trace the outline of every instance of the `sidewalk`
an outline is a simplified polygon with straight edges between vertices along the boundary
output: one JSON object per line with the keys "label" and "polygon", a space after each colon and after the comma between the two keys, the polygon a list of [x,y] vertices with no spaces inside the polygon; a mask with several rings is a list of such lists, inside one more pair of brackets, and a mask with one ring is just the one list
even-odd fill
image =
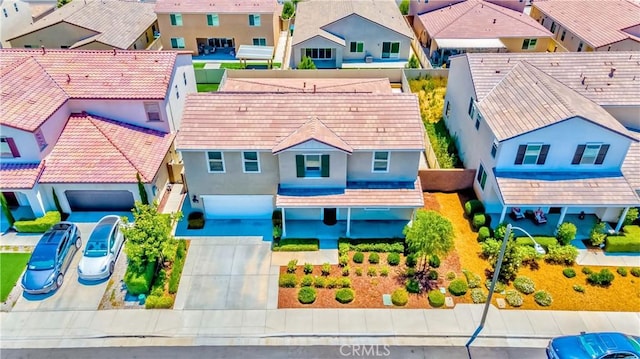
{"label": "sidewalk", "polygon": [[576,263],[583,266],[607,266],[618,267],[622,266],[631,267],[636,267],[640,266],[640,255],[627,254],[623,253],[617,253],[609,254],[603,251],[594,252],[584,249],[579,249],[579,254],[576,259]]}

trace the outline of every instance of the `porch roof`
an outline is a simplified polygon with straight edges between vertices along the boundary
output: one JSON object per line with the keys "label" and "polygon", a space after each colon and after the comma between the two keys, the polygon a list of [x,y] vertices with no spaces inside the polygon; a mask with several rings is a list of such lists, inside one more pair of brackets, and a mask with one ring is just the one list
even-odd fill
{"label": "porch roof", "polygon": [[374,182],[348,182],[346,189],[280,189],[276,197],[276,207],[283,208],[307,208],[330,207],[342,208],[351,207],[372,207],[385,208],[389,207],[402,208],[416,208],[423,207],[424,202],[420,180],[418,179],[414,182],[398,182],[394,183]]}
{"label": "porch roof", "polygon": [[619,173],[539,173],[503,172],[497,170],[496,175],[498,191],[504,204],[510,206],[516,205],[521,206],[636,206],[640,204],[640,200],[625,178]]}
{"label": "porch roof", "polygon": [[0,163],[0,188],[5,189],[30,189],[34,186],[41,174],[44,168],[44,161],[37,163]]}

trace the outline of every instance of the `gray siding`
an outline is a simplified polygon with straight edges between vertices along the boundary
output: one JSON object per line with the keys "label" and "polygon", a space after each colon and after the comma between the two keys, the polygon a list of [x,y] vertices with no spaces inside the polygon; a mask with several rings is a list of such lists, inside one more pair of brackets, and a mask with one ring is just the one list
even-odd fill
{"label": "gray siding", "polygon": [[[280,172],[280,183],[282,187],[299,188],[309,187],[340,188],[346,188],[346,180],[347,154],[336,151],[326,151],[310,150],[305,152],[299,151],[286,151],[279,154],[278,156]],[[324,178],[298,178],[296,171],[296,161],[295,156],[303,154],[326,154],[330,155],[330,177]]]}
{"label": "gray siding", "polygon": [[369,152],[355,152],[348,157],[347,178],[350,181],[415,181],[417,174],[421,152],[390,152],[390,165],[389,172],[385,173],[376,172],[372,172],[372,163],[373,151]]}
{"label": "gray siding", "polygon": [[[330,48],[334,50],[335,67],[340,68],[342,65],[343,52],[344,50],[343,46],[322,37],[317,36],[315,37],[300,43],[293,46],[292,47],[290,67],[292,68],[296,68],[302,59],[302,49],[311,48]],[[330,60],[319,60],[322,61],[327,62]]]}

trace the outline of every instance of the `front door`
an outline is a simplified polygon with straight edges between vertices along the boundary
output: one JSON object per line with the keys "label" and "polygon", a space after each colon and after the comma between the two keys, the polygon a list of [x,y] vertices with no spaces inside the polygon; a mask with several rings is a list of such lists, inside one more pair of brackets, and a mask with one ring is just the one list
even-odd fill
{"label": "front door", "polygon": [[337,222],[337,209],[335,208],[324,208],[323,219],[323,223],[327,225],[335,225]]}

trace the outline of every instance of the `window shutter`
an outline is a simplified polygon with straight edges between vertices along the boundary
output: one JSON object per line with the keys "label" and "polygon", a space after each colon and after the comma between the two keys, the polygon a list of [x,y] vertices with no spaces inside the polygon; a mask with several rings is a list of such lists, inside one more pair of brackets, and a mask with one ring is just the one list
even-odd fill
{"label": "window shutter", "polygon": [[480,164],[477,174],[477,176],[476,178],[478,182],[481,182],[481,179],[484,172],[484,169],[482,164]]}
{"label": "window shutter", "polygon": [[302,155],[296,155],[296,169],[297,177],[300,178],[305,177],[305,165],[304,156]]}
{"label": "window shutter", "polygon": [[586,147],[586,145],[578,145],[571,164],[580,164],[581,159]]}
{"label": "window shutter", "polygon": [[525,145],[519,145],[517,154],[514,165],[515,164],[517,165],[521,165],[523,163],[524,157],[526,150],[527,146]]}
{"label": "window shutter", "polygon": [[596,161],[595,159],[595,164],[599,164],[598,165],[603,163],[607,153],[610,146],[611,145],[605,144],[603,145],[602,145],[597,156]]}
{"label": "window shutter", "polygon": [[321,158],[321,177],[329,177],[330,175],[330,166],[329,155],[322,155]]}
{"label": "window shutter", "polygon": [[541,151],[538,157],[537,163],[538,165],[542,165],[545,164],[545,163],[550,146],[551,145],[544,145],[541,147]]}
{"label": "window shutter", "polygon": [[13,138],[6,138],[6,141],[14,158],[16,158],[20,157],[20,154]]}

